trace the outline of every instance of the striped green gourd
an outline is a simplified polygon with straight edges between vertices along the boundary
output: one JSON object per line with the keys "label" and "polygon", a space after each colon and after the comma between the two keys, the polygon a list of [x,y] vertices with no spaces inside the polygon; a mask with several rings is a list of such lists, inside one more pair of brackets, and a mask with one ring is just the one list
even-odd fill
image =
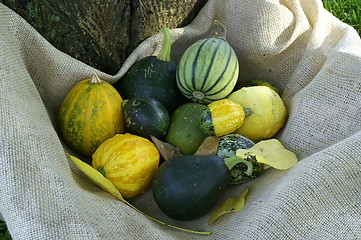
{"label": "striped green gourd", "polygon": [[180,61],[177,70],[177,85],[184,96],[193,101],[206,104],[225,98],[232,92],[237,82],[239,71],[239,65],[237,57],[234,51],[228,42],[222,37],[217,38],[207,38],[199,40],[186,49]]}

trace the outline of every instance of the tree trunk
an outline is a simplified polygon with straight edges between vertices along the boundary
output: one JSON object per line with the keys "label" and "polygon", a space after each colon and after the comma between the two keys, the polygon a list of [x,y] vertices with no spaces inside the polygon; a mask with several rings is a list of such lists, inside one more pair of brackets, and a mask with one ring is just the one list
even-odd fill
{"label": "tree trunk", "polygon": [[120,1],[112,0],[50,0],[0,0],[4,4],[16,12],[26,20],[43,36],[52,44],[60,50],[83,62],[109,74],[115,74],[119,69],[124,61],[140,42],[159,31],[161,27],[166,27],[170,28],[181,27],[191,22],[206,2],[207,0],[127,0]]}

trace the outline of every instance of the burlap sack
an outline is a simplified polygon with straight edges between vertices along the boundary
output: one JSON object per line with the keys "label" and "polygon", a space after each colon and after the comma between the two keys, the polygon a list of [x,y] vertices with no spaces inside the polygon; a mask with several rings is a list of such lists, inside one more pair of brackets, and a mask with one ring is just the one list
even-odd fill
{"label": "burlap sack", "polygon": [[150,191],[129,201],[149,215],[177,226],[200,231],[213,231],[211,236],[201,236],[171,229],[158,224],[141,215],[92,183],[68,160],[57,132],[56,120],[59,107],[66,94],[75,83],[96,72],[104,79],[112,83],[118,80],[135,60],[158,51],[161,43],[159,34],[146,40],[134,53],[115,76],[105,74],[55,49],[21,18],[5,6],[0,4],[0,76],[1,172],[0,211],[7,224],[13,239],[220,239],[361,239],[361,40],[354,29],[338,20],[324,9],[320,0],[210,0],[192,24],[184,28],[173,30],[173,59],[178,60],[185,48],[197,39],[208,35],[215,18],[227,27],[227,39],[237,53],[240,61],[240,81],[257,79],[270,81],[283,91],[283,97],[289,112],[288,123],[277,136],[287,148],[295,152],[301,161],[288,171],[267,170],[257,179],[246,184],[230,187],[223,199],[240,194],[244,188],[249,188],[245,208],[240,212],[223,216],[211,226],[207,226],[208,215],[194,221],[182,222],[169,219],[156,207]]}

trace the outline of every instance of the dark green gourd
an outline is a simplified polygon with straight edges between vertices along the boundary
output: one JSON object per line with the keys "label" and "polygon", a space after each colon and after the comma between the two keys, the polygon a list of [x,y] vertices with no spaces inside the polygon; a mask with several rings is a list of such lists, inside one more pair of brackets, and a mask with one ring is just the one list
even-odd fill
{"label": "dark green gourd", "polygon": [[198,148],[204,140],[208,135],[200,128],[200,124],[199,117],[201,113],[206,107],[205,105],[198,103],[193,102],[189,102],[178,107],[171,115],[170,120],[170,124],[167,132],[165,136],[165,141],[171,144],[176,147],[185,155],[194,154]]}
{"label": "dark green gourd", "polygon": [[149,56],[142,59],[133,64],[126,74],[118,81],[114,85],[122,97],[123,99],[140,98],[153,98],[159,101],[165,106],[170,114],[176,107],[185,102],[185,97],[181,94],[176,82],[176,74],[177,64],[170,59],[171,45],[171,36],[168,28],[162,28],[161,30],[163,34],[163,44],[159,54],[156,56]]}
{"label": "dark green gourd", "polygon": [[222,158],[216,155],[182,155],[170,159],[162,164],[154,178],[152,187],[155,200],[160,209],[167,215],[172,218],[179,220],[191,220],[200,217],[210,211],[225,191],[228,185],[230,178],[230,173]]}
{"label": "dark green gourd", "polygon": [[170,118],[169,114],[165,107],[158,101],[152,98],[133,98],[124,100],[123,104],[125,124],[127,129],[130,133],[144,137],[149,139],[152,135],[157,138],[162,138],[166,133],[168,129]]}
{"label": "dark green gourd", "polygon": [[227,158],[224,159],[225,163],[230,170],[231,172],[231,179],[229,183],[232,184],[241,184],[252,180],[260,176],[262,171],[263,171],[263,164],[258,162],[256,158],[256,155],[249,152],[247,155],[241,156],[235,155],[231,157]]}
{"label": "dark green gourd", "polygon": [[228,158],[233,156],[236,155],[236,151],[239,149],[248,149],[255,145],[253,141],[246,137],[240,134],[233,133],[229,134],[228,134],[221,137],[219,142],[217,151],[217,155],[223,158]]}
{"label": "dark green gourd", "polygon": [[257,162],[255,155],[251,154],[241,157],[237,157],[236,153],[238,149],[248,149],[255,145],[253,141],[242,135],[238,134],[229,134],[221,137],[219,143],[217,151],[217,155],[223,158],[227,166],[230,170],[231,174],[231,178],[229,184],[241,184],[252,180],[260,175],[263,169],[263,164]]}

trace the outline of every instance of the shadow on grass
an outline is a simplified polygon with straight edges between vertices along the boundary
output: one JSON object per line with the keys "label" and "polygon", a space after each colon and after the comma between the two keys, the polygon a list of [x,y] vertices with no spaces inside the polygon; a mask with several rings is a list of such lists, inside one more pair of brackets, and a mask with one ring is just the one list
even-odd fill
{"label": "shadow on grass", "polygon": [[10,234],[8,230],[5,222],[1,221],[0,222],[0,240],[10,240],[11,238]]}

